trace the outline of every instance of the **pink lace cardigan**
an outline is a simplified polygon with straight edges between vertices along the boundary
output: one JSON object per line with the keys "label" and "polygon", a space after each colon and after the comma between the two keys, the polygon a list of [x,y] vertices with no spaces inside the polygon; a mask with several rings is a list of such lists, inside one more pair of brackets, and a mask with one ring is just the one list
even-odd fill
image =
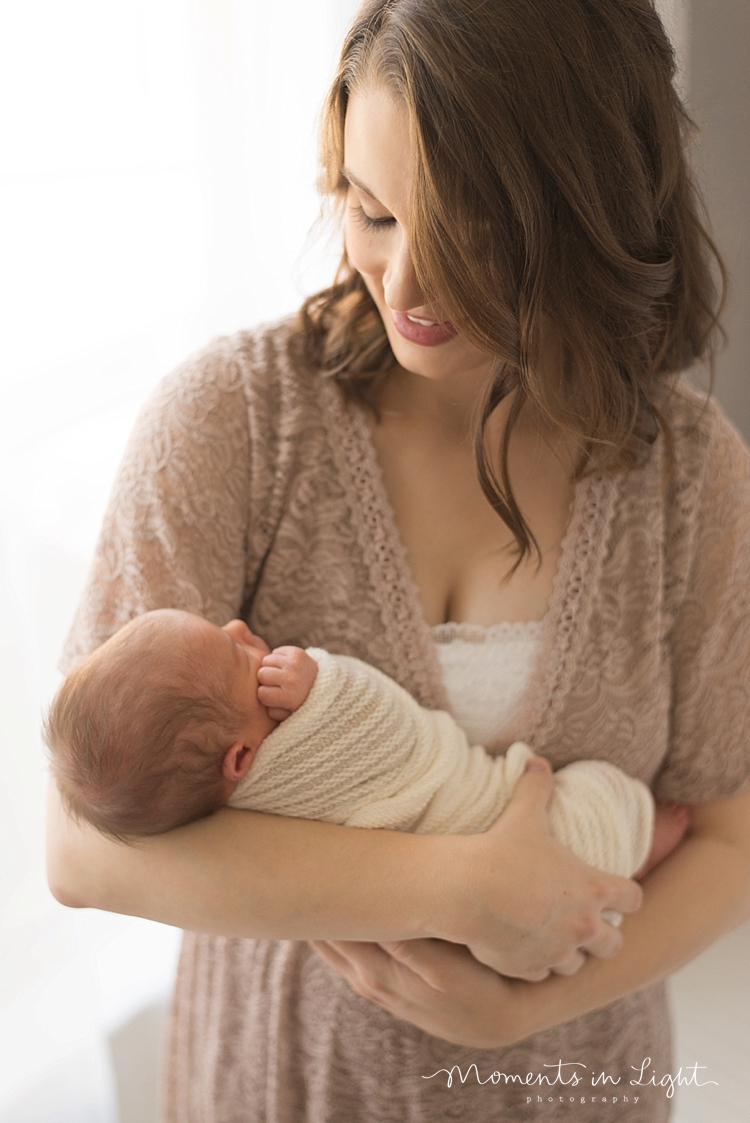
{"label": "pink lace cardigan", "polygon": [[[386,497],[364,415],[344,403],[335,384],[303,364],[290,320],[214,342],[162,383],[140,415],[119,472],[88,582],[66,648],[63,664],[94,648],[137,612],[171,605],[202,613],[219,624],[240,614],[273,646],[288,642],[358,656],[394,677],[424,705],[444,705],[437,657]],[[523,738],[556,767],[583,757],[606,759],[647,782],[658,796],[695,802],[734,795],[750,782],[750,452],[718,408],[681,383],[664,405],[675,436],[676,466],[672,481],[662,481],[665,446],[660,436],[645,467],[622,474],[597,476],[580,481],[532,676],[515,720],[496,749]],[[601,1118],[602,1107],[591,1103],[591,1071],[608,1073],[627,1097],[627,1123],[660,1123],[671,1106],[662,1089],[627,1085],[646,1057],[659,1075],[673,1070],[664,986],[648,986],[597,1012],[544,1032],[503,1051],[464,1049],[429,1036],[358,997],[305,943],[244,940],[185,933],[174,999],[166,1093],[168,1123],[440,1123]],[[487,1080],[492,1073],[554,1075],[559,1059],[582,1076],[571,1106],[571,1087]]]}

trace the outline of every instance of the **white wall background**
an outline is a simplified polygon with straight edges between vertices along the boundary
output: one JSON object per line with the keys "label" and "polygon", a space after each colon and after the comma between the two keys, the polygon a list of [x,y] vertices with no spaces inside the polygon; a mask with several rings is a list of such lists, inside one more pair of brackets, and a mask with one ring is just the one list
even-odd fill
{"label": "white wall background", "polygon": [[[84,578],[116,463],[138,407],[156,380],[211,336],[287,312],[332,275],[337,248],[308,238],[317,213],[314,142],[316,116],[354,0],[246,0],[24,0],[0,16],[0,144],[5,166],[0,200],[3,335],[0,344],[0,775],[0,1123],[148,1123],[153,1117],[154,1046],[174,968],[179,933],[150,922],[58,906],[46,889],[43,870],[43,758],[38,735],[39,714],[57,685],[56,659]],[[702,1004],[706,993],[720,996],[736,1037],[748,1031],[731,964],[748,963],[747,942],[737,933],[679,976],[681,1064],[734,1065]],[[740,1093],[727,1075],[720,1088],[682,1097],[680,1120],[740,1121]],[[689,22],[683,0],[662,4],[689,72]]]}
{"label": "white wall background", "polygon": [[0,687],[0,769],[0,1120],[7,1123],[114,1123],[117,1113],[112,1052],[123,1070],[135,1066],[146,1097],[139,1104],[137,1084],[124,1093],[129,1121],[149,1123],[148,1051],[158,1015],[137,1013],[168,994],[180,934],[149,922],[59,907],[46,890],[42,861],[44,764],[38,733],[40,711],[57,686],[56,660],[83,581],[117,461],[138,407],[156,381],[209,337],[293,310],[303,294],[329,281],[336,255],[318,246],[302,254],[317,213],[315,146],[316,117],[353,4],[348,0],[278,0],[272,5],[221,0],[31,0],[4,6],[0,24],[0,105],[2,109],[2,409],[0,413]]}

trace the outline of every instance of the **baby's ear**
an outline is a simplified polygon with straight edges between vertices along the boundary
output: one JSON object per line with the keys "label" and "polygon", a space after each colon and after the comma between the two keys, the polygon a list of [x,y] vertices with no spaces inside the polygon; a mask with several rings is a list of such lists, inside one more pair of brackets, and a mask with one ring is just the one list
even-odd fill
{"label": "baby's ear", "polygon": [[244,744],[244,738],[238,738],[226,752],[223,760],[222,771],[225,778],[232,783],[236,783],[246,775],[249,770],[255,755],[255,751]]}

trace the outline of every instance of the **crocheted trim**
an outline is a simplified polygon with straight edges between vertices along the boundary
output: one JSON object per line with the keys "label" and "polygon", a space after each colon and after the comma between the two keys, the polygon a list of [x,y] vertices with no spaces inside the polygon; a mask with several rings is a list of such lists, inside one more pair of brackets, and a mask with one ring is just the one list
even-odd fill
{"label": "crocheted trim", "polygon": [[419,593],[385,488],[379,463],[364,412],[361,408],[345,402],[337,386],[328,379],[322,386],[323,415],[331,420],[331,450],[340,472],[340,480],[345,491],[353,525],[378,603],[386,639],[391,652],[398,681],[422,704],[433,708],[446,709],[448,705],[437,655],[421,605]]}
{"label": "crocheted trim", "polygon": [[579,664],[575,643],[586,634],[586,625],[609,546],[612,525],[619,498],[622,476],[609,476],[601,474],[580,480],[574,491],[573,508],[562,546],[549,604],[532,673],[511,729],[512,739],[544,742],[554,729],[561,703],[569,689],[574,666]]}

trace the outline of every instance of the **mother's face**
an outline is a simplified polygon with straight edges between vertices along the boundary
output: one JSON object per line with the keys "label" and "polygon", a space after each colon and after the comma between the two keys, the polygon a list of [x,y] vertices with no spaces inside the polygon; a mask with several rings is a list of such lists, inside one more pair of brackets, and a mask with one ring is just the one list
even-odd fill
{"label": "mother's face", "polygon": [[380,312],[397,362],[405,369],[429,378],[441,379],[489,370],[493,359],[462,336],[421,289],[415,274],[409,243],[408,209],[411,174],[411,144],[407,110],[381,85],[356,90],[350,97],[345,124],[345,152],[344,173],[349,183],[346,205],[345,234],[349,262],[362,276]]}

